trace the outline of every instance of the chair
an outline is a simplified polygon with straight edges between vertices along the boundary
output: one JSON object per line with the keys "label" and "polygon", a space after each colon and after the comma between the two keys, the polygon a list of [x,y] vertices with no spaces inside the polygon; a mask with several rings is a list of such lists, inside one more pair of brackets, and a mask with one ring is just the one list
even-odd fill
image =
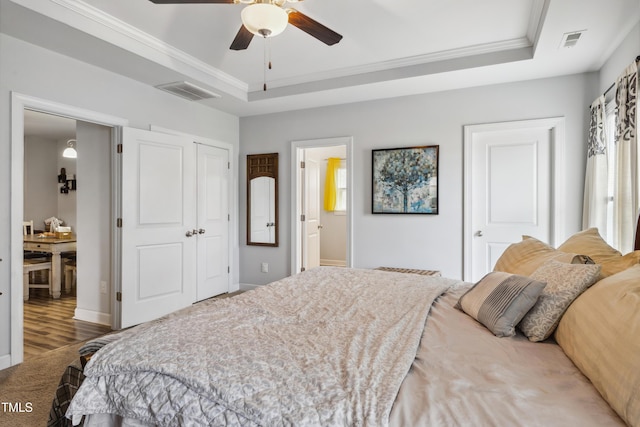
{"label": "chair", "polygon": [[25,236],[29,235],[33,236],[34,234],[34,229],[33,220],[29,220],[31,221],[23,221],[23,235]]}
{"label": "chair", "polygon": [[[49,290],[49,296],[52,292],[51,287],[52,280],[51,273],[52,264],[50,260],[42,259],[25,259],[23,262],[23,300],[25,301],[29,300],[29,290],[32,288],[45,288]],[[32,283],[30,277],[30,273],[43,270],[48,270],[48,280],[46,284]]]}
{"label": "chair", "polygon": [[65,262],[64,269],[64,275],[65,289],[68,293],[72,288],[76,287],[77,281],[77,266],[76,262],[75,258],[69,260],[69,261]]}
{"label": "chair", "polygon": [[[41,253],[37,252],[23,251],[23,300],[26,301],[29,299],[29,290],[32,288],[48,288],[50,296],[52,292],[51,285],[52,281],[51,276],[52,263],[49,254]],[[48,270],[48,279],[46,284],[38,283],[33,283],[33,272]],[[33,237],[34,233],[33,220],[29,221],[23,221],[23,236],[32,235]]]}

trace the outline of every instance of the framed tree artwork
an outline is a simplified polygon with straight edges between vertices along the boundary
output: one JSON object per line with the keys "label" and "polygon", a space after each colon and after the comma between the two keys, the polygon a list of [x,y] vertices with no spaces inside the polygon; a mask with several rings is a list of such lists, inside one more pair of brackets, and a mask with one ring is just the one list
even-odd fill
{"label": "framed tree artwork", "polygon": [[372,213],[377,214],[438,214],[438,167],[439,145],[388,149],[377,149],[372,151]]}

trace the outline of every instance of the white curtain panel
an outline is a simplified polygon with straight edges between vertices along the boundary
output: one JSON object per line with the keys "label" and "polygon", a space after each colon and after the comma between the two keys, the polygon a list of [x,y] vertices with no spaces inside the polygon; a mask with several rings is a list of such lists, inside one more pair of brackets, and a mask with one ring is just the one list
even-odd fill
{"label": "white curtain panel", "polygon": [[617,171],[615,179],[614,196],[614,239],[615,245],[621,252],[626,253],[633,249],[634,241],[634,232],[636,224],[636,215],[638,211],[639,190],[638,173],[637,112],[638,74],[638,64],[634,61],[616,81],[616,106],[618,110],[616,120],[616,157]]}
{"label": "white curtain panel", "polygon": [[590,121],[584,192],[583,221],[583,229],[597,227],[602,234],[606,232],[607,226],[608,182],[608,156],[606,140],[606,127],[605,96],[601,95],[593,102],[590,108]]}

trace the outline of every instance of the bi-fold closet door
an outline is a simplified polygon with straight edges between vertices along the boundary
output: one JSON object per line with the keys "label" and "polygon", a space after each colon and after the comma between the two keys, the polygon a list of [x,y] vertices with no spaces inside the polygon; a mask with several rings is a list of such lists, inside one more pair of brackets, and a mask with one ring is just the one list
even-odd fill
{"label": "bi-fold closet door", "polygon": [[229,181],[228,150],[194,143],[192,138],[123,127],[122,139],[121,242],[121,327],[126,327],[154,319],[203,299],[228,291],[229,275],[228,243],[229,233],[228,185]]}

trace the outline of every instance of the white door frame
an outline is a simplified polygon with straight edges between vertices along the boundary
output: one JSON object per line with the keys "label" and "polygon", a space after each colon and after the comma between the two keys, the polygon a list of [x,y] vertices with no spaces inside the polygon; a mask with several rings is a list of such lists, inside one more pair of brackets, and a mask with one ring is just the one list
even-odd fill
{"label": "white door frame", "polygon": [[[10,358],[8,367],[22,362],[24,349],[23,344],[24,335],[23,330],[24,325],[23,314],[23,284],[22,265],[23,239],[21,228],[24,212],[24,110],[26,109],[115,128],[116,132],[112,132],[112,145],[117,140],[119,127],[128,125],[128,120],[85,109],[59,103],[14,92],[11,92],[11,190],[10,234],[11,306],[11,325]],[[0,359],[0,369],[5,367],[6,362]],[[112,173],[112,185],[115,185],[116,174]],[[112,265],[112,277],[117,277]],[[112,294],[112,302],[115,294]]]}
{"label": "white door frame", "polygon": [[536,129],[547,128],[551,135],[552,175],[551,179],[552,197],[551,209],[552,209],[551,221],[553,241],[548,243],[555,246],[565,237],[564,230],[564,224],[562,214],[565,210],[566,200],[565,196],[566,170],[564,158],[565,144],[565,117],[553,117],[551,118],[504,122],[464,126],[464,199],[463,240],[464,254],[463,279],[469,281],[472,275],[472,227],[473,207],[471,203],[473,187],[472,178],[472,145],[475,135],[488,132],[534,128]]}
{"label": "white door frame", "polygon": [[328,147],[342,145],[346,146],[347,188],[347,209],[346,213],[347,219],[347,229],[346,242],[347,246],[346,259],[346,264],[348,268],[353,266],[353,187],[353,137],[336,137],[311,140],[292,141],[291,156],[291,202],[291,269],[290,274],[294,274],[299,273],[302,266],[301,248],[301,224],[300,219],[302,212],[302,202],[300,198],[302,183],[300,178],[299,167],[303,150],[309,148]]}

